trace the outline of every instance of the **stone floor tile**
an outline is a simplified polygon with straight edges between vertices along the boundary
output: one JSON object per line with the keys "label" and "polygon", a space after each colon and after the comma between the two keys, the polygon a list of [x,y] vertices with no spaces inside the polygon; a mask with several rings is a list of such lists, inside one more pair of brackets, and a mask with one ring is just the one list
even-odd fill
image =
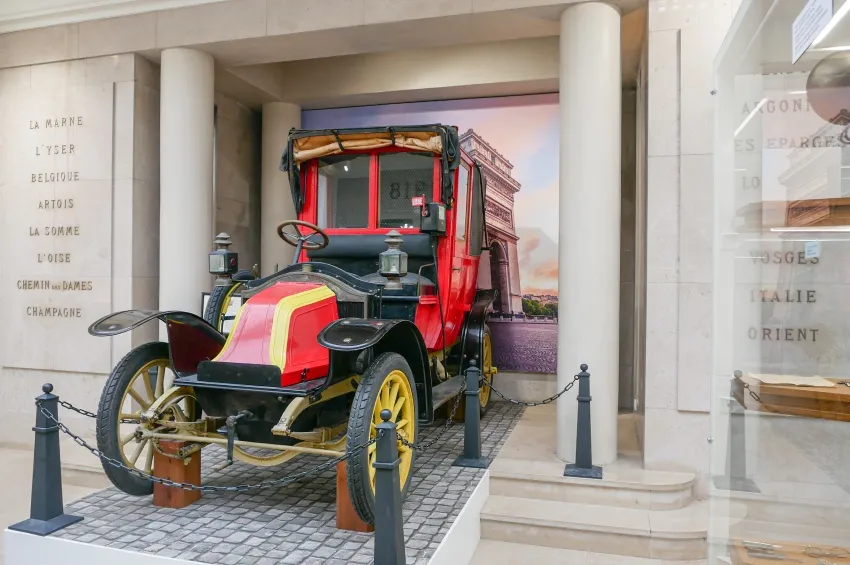
{"label": "stone floor tile", "polygon": [[[316,565],[368,564],[373,560],[374,535],[336,530],[336,473],[331,469],[285,487],[260,491],[204,493],[200,501],[186,508],[177,510],[154,507],[150,497],[133,497],[111,488],[91,494],[67,505],[67,513],[85,514],[86,520],[52,535],[56,537],[204,563],[235,565],[299,564]],[[483,470],[452,467],[453,461],[462,450],[463,425],[450,426],[436,446],[418,454],[408,496],[403,505],[404,531],[409,565],[426,564],[484,474]],[[224,471],[216,473],[212,469],[224,460],[226,451],[216,446],[204,449],[203,478],[206,484],[225,485],[252,484],[300,472],[326,462],[322,457],[303,456],[274,468],[259,468],[236,462]],[[482,422],[483,451],[486,457],[494,457],[521,416],[523,409],[497,401]],[[423,442],[439,433],[442,423],[434,427],[422,428],[419,436]]]}

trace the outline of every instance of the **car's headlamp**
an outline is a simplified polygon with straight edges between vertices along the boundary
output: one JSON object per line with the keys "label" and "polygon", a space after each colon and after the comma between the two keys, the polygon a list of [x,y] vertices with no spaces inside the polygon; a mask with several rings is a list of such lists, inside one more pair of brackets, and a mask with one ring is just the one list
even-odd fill
{"label": "car's headlamp", "polygon": [[238,270],[238,253],[232,252],[227,249],[231,244],[230,236],[225,233],[221,233],[216,237],[215,242],[218,248],[209,254],[209,273],[215,275],[230,275],[235,274]]}

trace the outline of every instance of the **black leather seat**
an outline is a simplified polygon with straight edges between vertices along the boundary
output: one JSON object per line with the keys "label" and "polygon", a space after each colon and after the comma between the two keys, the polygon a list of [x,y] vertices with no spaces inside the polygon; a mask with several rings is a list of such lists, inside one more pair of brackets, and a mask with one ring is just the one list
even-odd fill
{"label": "black leather seat", "polygon": [[[308,256],[311,261],[319,261],[331,264],[360,277],[379,271],[379,254],[387,249],[386,235],[330,235],[328,245],[322,249],[308,251]],[[402,250],[408,254],[408,273],[417,274],[421,266],[433,263],[433,258],[430,238],[429,234],[408,234],[403,236]],[[423,276],[433,277],[433,272],[431,268],[423,269]]]}

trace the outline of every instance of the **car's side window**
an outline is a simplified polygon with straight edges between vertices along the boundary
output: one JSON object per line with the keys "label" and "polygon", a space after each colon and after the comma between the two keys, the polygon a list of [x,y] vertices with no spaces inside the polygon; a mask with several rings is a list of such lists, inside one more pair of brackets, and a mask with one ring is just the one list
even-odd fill
{"label": "car's side window", "polygon": [[318,162],[318,203],[317,225],[322,228],[366,228],[369,224],[369,181],[370,155],[341,155],[322,158]]}
{"label": "car's side window", "polygon": [[459,168],[458,176],[457,199],[455,203],[456,221],[456,239],[458,246],[464,245],[467,237],[467,215],[470,172],[469,167],[463,162]]}
{"label": "car's side window", "polygon": [[470,204],[469,247],[469,254],[475,256],[480,256],[482,251],[482,247],[485,243],[483,235],[484,225],[484,184],[479,166],[475,166],[473,169]]}

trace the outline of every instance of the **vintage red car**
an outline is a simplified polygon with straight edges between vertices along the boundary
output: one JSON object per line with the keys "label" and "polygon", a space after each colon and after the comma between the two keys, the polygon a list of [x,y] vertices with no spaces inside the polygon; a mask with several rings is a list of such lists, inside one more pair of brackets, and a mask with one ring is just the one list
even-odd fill
{"label": "vintage red car", "polygon": [[[211,443],[228,447],[228,457],[257,465],[275,465],[302,453],[338,457],[348,452],[347,479],[356,512],[368,523],[374,519],[374,445],[353,452],[373,438],[381,410],[389,409],[398,428],[401,488],[406,492],[412,473],[418,428],[435,422],[435,411],[460,394],[465,370],[474,359],[482,371],[480,410],[487,410],[493,373],[490,336],[484,316],[496,296],[493,290],[477,288],[479,261],[485,248],[484,179],[476,163],[460,149],[455,127],[430,125],[292,132],[280,166],[289,176],[297,218],[279,225],[278,235],[296,248],[292,264],[265,278],[238,269],[237,255],[228,251],[226,236],[210,257],[211,273],[218,277],[203,318],[184,312],[121,311],[97,321],[88,329],[92,335],[112,336],[158,318],[167,326],[168,342],[145,343],[126,355],[110,375],[100,401],[97,428],[99,450],[131,467],[149,473],[159,440],[188,441],[184,456]],[[103,465],[114,485],[132,495],[151,493],[152,482],[118,467]],[[223,329],[225,315],[235,295],[243,301],[226,336]]]}

